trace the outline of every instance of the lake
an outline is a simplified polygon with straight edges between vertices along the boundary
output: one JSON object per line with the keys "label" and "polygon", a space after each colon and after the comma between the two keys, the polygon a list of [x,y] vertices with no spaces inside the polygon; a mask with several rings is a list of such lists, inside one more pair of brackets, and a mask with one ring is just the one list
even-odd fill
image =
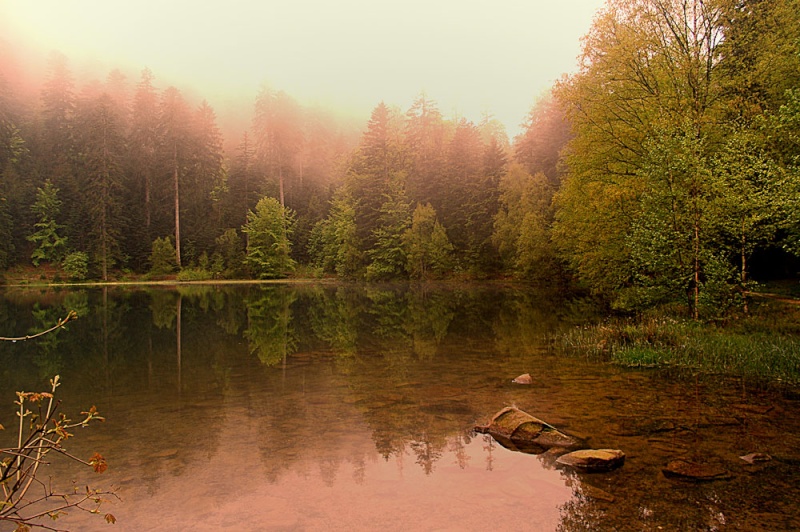
{"label": "lake", "polygon": [[[64,330],[33,341],[0,343],[0,424],[13,427],[15,390],[46,391],[48,378],[60,374],[63,411],[74,415],[94,404],[107,421],[79,431],[64,447],[86,459],[96,450],[106,457],[110,469],[100,476],[59,460],[48,469],[57,477],[117,490],[120,500],[106,503],[101,510],[117,517],[115,526],[75,510],[56,524],[75,530],[528,530],[538,531],[657,530],[800,530],[800,391],[717,375],[698,374],[686,369],[631,369],[561,353],[555,339],[562,328],[578,326],[592,315],[591,305],[543,290],[511,285],[379,285],[275,284],[57,290],[5,289],[0,298],[0,336],[16,336],[44,330],[73,309],[81,316]],[[569,433],[588,438],[590,447],[619,449],[627,453],[624,466],[606,473],[579,473],[556,466],[554,455],[514,452],[472,429],[511,404]],[[698,483],[666,476],[663,468],[679,459],[723,471],[722,479]],[[739,457],[752,453],[766,453],[772,460],[750,464]],[[513,384],[512,379],[527,372],[532,376],[532,385]]]}

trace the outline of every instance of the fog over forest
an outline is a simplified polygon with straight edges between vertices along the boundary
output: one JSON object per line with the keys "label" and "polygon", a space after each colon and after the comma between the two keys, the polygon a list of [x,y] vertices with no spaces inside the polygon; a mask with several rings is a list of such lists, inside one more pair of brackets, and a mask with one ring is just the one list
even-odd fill
{"label": "fog over forest", "polygon": [[[370,103],[371,110],[358,120],[342,109],[332,110],[279,84],[254,86],[255,96],[213,104],[214,85],[183,85],[145,66],[115,65],[90,73],[63,52],[44,54],[3,42],[0,69],[0,167],[3,171],[0,211],[0,267],[49,266],[62,278],[103,279],[142,274],[183,279],[324,276],[363,280],[512,278],[580,287],[626,310],[676,301],[696,316],[729,307],[757,278],[795,274],[798,246],[798,140],[800,80],[800,11],[797,0],[760,2],[677,2],[611,0],[595,17],[582,40],[578,68],[531,95],[509,139],[509,119],[493,116],[491,101],[476,117],[440,105],[436,91],[416,90],[398,98],[394,86]],[[362,86],[390,71],[386,63],[365,62],[352,79],[351,92],[360,94]],[[512,54],[520,70],[534,70],[546,50],[522,50]],[[473,71],[494,64],[475,50],[461,57]],[[368,41],[353,49],[353,59],[370,49]],[[499,96],[505,79],[494,71]],[[302,62],[282,63],[302,70]]]}

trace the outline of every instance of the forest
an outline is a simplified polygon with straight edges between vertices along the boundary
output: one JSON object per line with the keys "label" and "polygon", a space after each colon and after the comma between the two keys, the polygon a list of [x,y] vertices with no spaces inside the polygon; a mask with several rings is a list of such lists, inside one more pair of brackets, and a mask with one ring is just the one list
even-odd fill
{"label": "forest", "polygon": [[[487,114],[477,123],[462,117],[444,117],[435,100],[422,92],[407,110],[378,102],[359,136],[332,114],[305,106],[283,91],[264,87],[253,102],[251,126],[239,139],[224,139],[211,105],[193,102],[177,87],[160,88],[148,68],[133,82],[116,69],[102,81],[74,80],[68,58],[54,51],[46,78],[37,91],[20,90],[0,65],[0,269],[54,265],[64,280],[110,280],[124,275],[175,276],[179,279],[280,278],[290,275],[325,276],[367,281],[508,278],[578,287],[625,311],[675,304],[697,319],[738,307],[759,276],[795,276],[800,245],[800,0],[609,0],[584,38],[578,71],[562,78],[531,107],[519,135],[510,140],[502,124]],[[238,147],[226,153],[226,140]]]}

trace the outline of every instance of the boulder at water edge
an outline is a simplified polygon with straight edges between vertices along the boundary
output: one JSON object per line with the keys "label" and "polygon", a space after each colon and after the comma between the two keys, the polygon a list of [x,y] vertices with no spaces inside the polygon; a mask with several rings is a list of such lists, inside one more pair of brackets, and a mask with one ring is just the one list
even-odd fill
{"label": "boulder at water edge", "polygon": [[526,374],[521,375],[512,380],[513,383],[519,384],[523,384],[528,385],[532,384],[532,378],[530,374],[526,373]]}
{"label": "boulder at water edge", "polygon": [[507,447],[529,453],[538,454],[554,447],[572,449],[582,446],[582,442],[578,439],[563,433],[551,425],[515,407],[506,407],[496,414],[492,419],[489,425],[474,427],[477,432],[491,434],[498,442]]}
{"label": "boulder at water edge", "polygon": [[621,450],[607,449],[585,449],[576,451],[563,455],[556,460],[558,464],[571,467],[582,471],[593,472],[601,472],[611,470],[624,465],[625,455]]}

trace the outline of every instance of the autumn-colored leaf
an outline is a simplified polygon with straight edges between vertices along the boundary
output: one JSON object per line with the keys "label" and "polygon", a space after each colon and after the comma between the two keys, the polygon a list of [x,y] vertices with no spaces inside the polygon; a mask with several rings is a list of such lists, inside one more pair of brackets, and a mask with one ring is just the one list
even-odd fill
{"label": "autumn-colored leaf", "polygon": [[89,461],[89,463],[93,468],[96,473],[102,473],[107,470],[107,465],[106,461],[104,457],[98,453],[94,453],[94,454]]}
{"label": "autumn-colored leaf", "polygon": [[114,524],[116,523],[116,517],[109,513],[105,515],[105,519],[107,523]]}

